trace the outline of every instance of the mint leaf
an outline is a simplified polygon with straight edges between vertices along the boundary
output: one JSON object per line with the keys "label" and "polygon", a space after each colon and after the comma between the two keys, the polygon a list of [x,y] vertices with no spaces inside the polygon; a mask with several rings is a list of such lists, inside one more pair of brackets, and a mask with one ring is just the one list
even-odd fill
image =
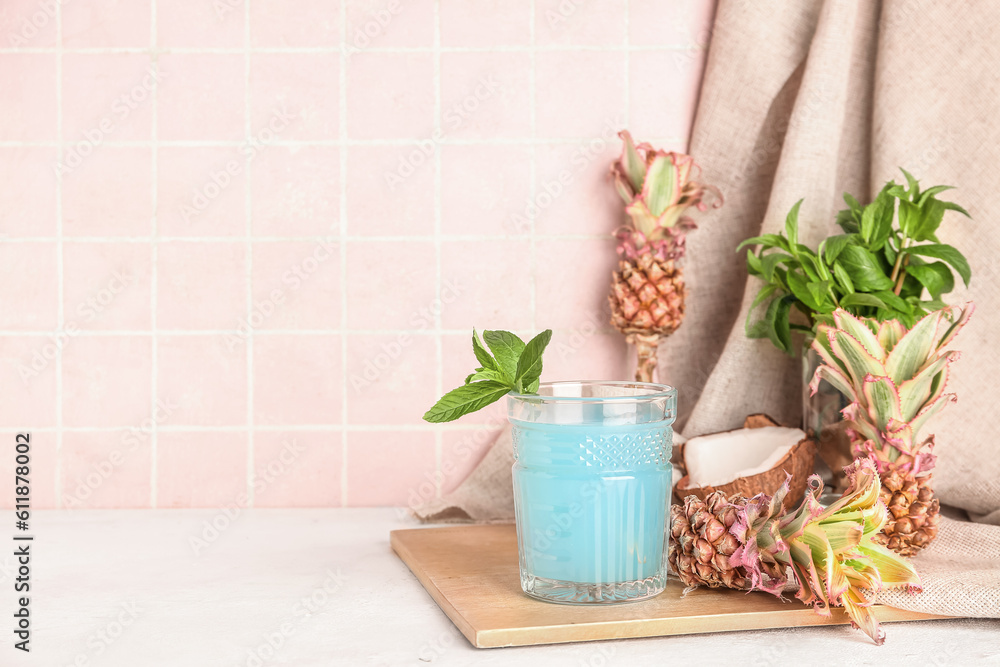
{"label": "mint leaf", "polygon": [[904,251],[910,254],[943,260],[952,266],[959,274],[962,278],[967,288],[971,278],[971,270],[967,261],[963,255],[955,248],[946,244],[928,244],[908,248]]}
{"label": "mint leaf", "polygon": [[844,201],[848,204],[850,213],[853,214],[857,213],[861,213],[863,208],[854,196],[844,191],[843,196]]}
{"label": "mint leaf", "polygon": [[[884,245],[891,233],[895,212],[895,201],[884,187],[871,206],[873,210],[873,218],[869,236],[865,239],[871,251],[876,251]],[[864,226],[862,223],[862,231]]]}
{"label": "mint leaf", "polygon": [[920,225],[922,210],[917,205],[901,199],[899,206],[899,210],[898,215],[899,219],[900,229],[905,236],[914,237],[917,229]]}
{"label": "mint leaf", "polygon": [[447,393],[423,416],[424,420],[433,423],[438,423],[452,421],[464,415],[478,410],[498,400],[510,392],[511,388],[505,384],[494,381],[483,381],[464,385]]}
{"label": "mint leaf", "polygon": [[529,341],[520,355],[516,365],[515,383],[517,390],[524,391],[528,387],[538,382],[542,371],[542,355],[552,336],[552,331],[548,329],[540,333]]}
{"label": "mint leaf", "polygon": [[542,353],[552,337],[552,330],[547,330],[536,336],[526,345],[518,336],[506,331],[483,331],[483,338],[493,353],[493,357],[484,347],[474,328],[472,341],[475,355],[482,365],[467,377],[464,385],[447,393],[429,410],[424,414],[423,419],[432,423],[448,422],[480,409],[498,400],[512,391],[531,394],[537,394],[542,366]]}
{"label": "mint leaf", "polygon": [[769,305],[764,318],[766,325],[766,335],[777,348],[788,353],[792,353],[789,320],[790,307],[795,298],[792,294],[773,299]]}
{"label": "mint leaf", "polygon": [[498,330],[488,330],[483,332],[483,337],[499,365],[499,369],[509,376],[512,385],[516,376],[518,359],[525,348],[524,342],[514,334],[506,331]]}
{"label": "mint leaf", "polygon": [[758,306],[768,300],[780,287],[772,283],[770,283],[760,288],[760,290],[747,311],[747,318],[743,325],[743,329],[748,338],[765,338],[767,335],[767,325],[764,321],[759,319],[755,322],[753,320],[754,315],[757,311]]}
{"label": "mint leaf", "polygon": [[785,226],[785,236],[787,237],[790,247],[790,251],[795,255],[795,248],[798,242],[798,218],[799,210],[804,200],[800,199],[792,208],[786,217]]}
{"label": "mint leaf", "polygon": [[792,256],[781,252],[773,252],[763,257],[760,263],[761,271],[764,278],[767,282],[772,282],[774,271],[778,264],[783,263],[793,263],[794,259]]}
{"label": "mint leaf", "polygon": [[951,202],[942,202],[946,210],[953,210],[961,213],[967,217],[971,219],[971,215],[961,206],[955,203]]}
{"label": "mint leaf", "polygon": [[471,374],[466,378],[465,383],[466,384],[480,380],[490,380],[502,383],[511,387],[511,383],[501,371],[490,369],[478,368],[475,372]]}
{"label": "mint leaf", "polygon": [[844,308],[857,307],[872,307],[884,309],[888,307],[885,303],[873,295],[864,293],[849,294],[840,300],[840,306]]}
{"label": "mint leaf", "polygon": [[838,212],[836,218],[836,222],[845,233],[853,234],[859,232],[860,214],[847,208]]}
{"label": "mint leaf", "polygon": [[775,234],[766,234],[749,238],[740,243],[736,250],[738,252],[747,245],[762,245],[764,248],[777,247],[785,250],[789,249],[788,241],[782,236]]}
{"label": "mint leaf", "polygon": [[954,290],[954,278],[951,270],[944,262],[934,262],[923,265],[917,265],[911,262],[905,269],[907,273],[917,279],[930,293],[932,300],[937,300],[941,295]]}
{"label": "mint leaf", "polygon": [[476,357],[483,369],[499,371],[501,367],[485,348],[480,340],[474,327],[472,337],[472,341],[474,353]]}
{"label": "mint leaf", "polygon": [[874,296],[885,303],[888,308],[904,313],[908,313],[912,310],[910,306],[905,300],[901,298],[893,292],[888,290],[883,290],[872,293]]}
{"label": "mint leaf", "polygon": [[839,262],[835,262],[833,268],[833,272],[841,287],[841,291],[845,292],[848,295],[853,294],[855,291],[854,285],[846,271]]}
{"label": "mint leaf", "polygon": [[859,246],[847,245],[841,252],[837,260],[850,278],[856,290],[869,292],[877,290],[892,289],[893,281],[887,276],[879,265],[874,255],[868,250]]}
{"label": "mint leaf", "polygon": [[945,211],[944,202],[931,198],[921,209],[921,214],[918,225],[911,230],[913,239],[918,242],[931,240],[942,222]]}
{"label": "mint leaf", "polygon": [[789,271],[786,278],[789,289],[795,297],[813,311],[821,310],[819,303],[812,291],[808,289],[806,278],[795,271]]}
{"label": "mint leaf", "polygon": [[927,189],[921,193],[917,203],[920,206],[924,206],[928,198],[933,197],[940,193],[951,189],[955,189],[954,186],[938,185]]}
{"label": "mint leaf", "polygon": [[909,188],[906,192],[908,197],[912,200],[915,200],[919,195],[919,183],[916,178],[900,166],[900,169],[906,178]]}

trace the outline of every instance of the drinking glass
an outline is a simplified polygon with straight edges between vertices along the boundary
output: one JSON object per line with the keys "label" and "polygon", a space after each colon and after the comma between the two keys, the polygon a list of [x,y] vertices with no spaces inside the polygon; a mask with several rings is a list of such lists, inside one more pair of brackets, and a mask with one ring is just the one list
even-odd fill
{"label": "drinking glass", "polygon": [[543,382],[537,395],[509,394],[507,415],[512,425],[514,454],[513,479],[521,584],[525,593],[535,598],[567,604],[612,603],[646,599],[664,591],[667,575],[668,500],[671,489],[672,426],[676,411],[676,390],[666,385],[632,382]]}

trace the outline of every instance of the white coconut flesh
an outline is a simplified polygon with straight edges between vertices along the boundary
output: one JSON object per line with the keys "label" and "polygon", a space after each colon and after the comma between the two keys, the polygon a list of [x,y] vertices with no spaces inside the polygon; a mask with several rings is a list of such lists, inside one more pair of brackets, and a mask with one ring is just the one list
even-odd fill
{"label": "white coconut flesh", "polygon": [[740,478],[752,476],[772,469],[788,452],[791,448],[805,437],[804,430],[793,428],[768,426],[759,428],[748,428],[691,438],[685,445],[684,456],[688,477],[686,488],[723,485]]}

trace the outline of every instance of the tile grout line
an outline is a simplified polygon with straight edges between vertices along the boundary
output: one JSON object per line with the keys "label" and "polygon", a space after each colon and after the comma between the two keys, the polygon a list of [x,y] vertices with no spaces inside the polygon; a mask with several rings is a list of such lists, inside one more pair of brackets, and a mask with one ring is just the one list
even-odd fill
{"label": "tile grout line", "polygon": [[[470,424],[391,424],[385,425],[369,424],[346,427],[340,424],[261,424],[254,427],[257,432],[310,432],[314,431],[339,433],[343,431],[360,432],[395,432],[432,433],[436,430],[445,431],[475,431],[490,425],[474,423]],[[246,433],[247,429],[245,425],[236,425],[208,426],[201,424],[178,424],[161,426],[161,432]],[[30,432],[56,433],[60,432],[75,433],[124,433],[131,432],[137,427],[131,426],[99,426],[65,427],[53,426],[32,428]],[[0,427],[0,433],[16,433],[23,432],[24,428],[12,427]]]}
{"label": "tile grout line", "polygon": [[[254,507],[254,469],[255,464],[254,407],[255,383],[253,358],[254,344],[254,327],[248,327],[246,341],[247,387],[247,426],[246,485],[247,507]],[[245,265],[247,322],[250,323],[253,310],[253,250],[251,157],[247,155],[244,162],[245,192],[244,200],[246,233],[246,258]],[[246,0],[244,16],[244,118],[245,141],[248,146],[252,142],[251,108],[251,74],[250,0]]]}
{"label": "tile grout line", "polygon": [[[442,221],[442,165],[441,146],[436,146],[434,152],[434,238],[435,260],[435,297],[439,306],[435,310],[434,314],[436,374],[435,379],[435,396],[441,396],[443,392],[443,351],[441,305],[442,289],[442,245],[441,241]],[[435,0],[434,7],[433,57],[434,61],[433,76],[434,100],[434,137],[442,137],[441,120],[442,101],[441,86],[441,47],[440,24],[440,0]],[[435,497],[440,498],[442,493],[443,475],[442,470],[443,460],[443,432],[437,428],[434,432],[434,443]]]}
{"label": "tile grout line", "polygon": [[[529,201],[535,205],[531,210],[537,210],[537,148],[535,143],[537,136],[537,76],[536,23],[536,0],[532,0],[529,4],[529,43],[530,47],[529,90],[529,123],[531,139],[529,175]],[[533,332],[538,330],[537,315],[537,227],[538,217],[537,213],[530,221],[530,228],[528,232],[530,236],[529,249],[530,313],[531,328]]]}
{"label": "tile grout line", "polygon": [[[276,138],[267,142],[267,146],[296,148],[301,147],[329,147],[350,146],[411,148],[426,145],[426,139],[404,138],[385,139],[286,139]],[[589,141],[592,137],[508,137],[467,138],[443,136],[434,143],[442,145],[467,146],[522,146],[534,144],[539,145],[564,145],[573,146]],[[180,139],[156,141],[158,146],[172,148],[240,148],[246,145],[243,141],[231,140],[197,140]],[[58,140],[5,140],[0,140],[0,147],[57,147],[61,144]],[[129,148],[148,148],[152,146],[153,141],[139,139],[117,140],[108,139],[101,142],[101,146]],[[675,141],[684,139],[685,135],[650,135],[650,139],[658,141]]]}
{"label": "tile grout line", "polygon": [[[63,345],[57,347],[56,362],[56,445],[55,480],[56,508],[62,508],[63,428]],[[63,254],[62,170],[56,169],[56,200],[57,214],[56,218],[57,310],[57,329],[61,330],[65,325],[65,311],[64,304],[65,280]],[[55,53],[56,65],[56,132],[58,148],[58,159],[62,159],[63,122],[62,101],[62,3],[56,3],[56,49]]]}
{"label": "tile grout line", "polygon": [[624,35],[624,118],[625,129],[629,127],[630,121],[631,80],[630,75],[630,4],[630,0],[624,0],[624,22],[625,26]]}
{"label": "tile grout line", "polygon": [[[60,240],[75,243],[148,243],[155,240],[161,242],[207,243],[238,243],[245,240],[246,236],[231,236],[215,237],[211,236],[193,237],[148,236],[138,237],[91,237],[54,236],[50,237],[28,237],[4,238],[4,243],[35,243],[56,242]],[[532,234],[444,234],[436,235],[432,234],[427,235],[367,236],[346,236],[345,240],[353,242],[368,242],[372,243],[433,241],[436,237],[446,241],[496,241],[516,239],[530,240]],[[254,237],[254,242],[266,243],[297,242],[322,242],[331,240],[329,235],[304,237]],[[607,234],[538,234],[537,238],[545,240],[564,240],[607,239]]]}
{"label": "tile grout line", "polygon": [[347,210],[347,189],[346,185],[348,158],[347,107],[347,19],[346,2],[341,2],[339,8],[340,32],[340,45],[338,86],[339,134],[340,145],[339,156],[339,212],[341,331],[340,339],[341,347],[341,429],[340,433],[341,455],[340,480],[341,490],[340,504],[344,508],[348,503],[348,433],[346,427],[348,416],[348,387],[347,376],[348,354],[348,338],[345,332],[347,325],[348,311],[347,300],[348,291],[347,250],[348,227]]}
{"label": "tile grout line", "polygon": [[158,126],[158,87],[159,67],[158,56],[156,52],[157,34],[156,18],[157,10],[157,0],[152,0],[151,7],[150,41],[153,47],[151,57],[156,76],[153,77],[152,90],[151,145],[151,195],[152,199],[151,276],[151,334],[152,350],[151,407],[152,425],[150,437],[150,506],[155,509],[158,504],[158,434],[159,426],[155,418],[157,413],[159,345],[157,312],[158,304],[157,294],[158,288],[158,212],[158,152],[157,148]]}
{"label": "tile grout line", "polygon": [[[631,102],[631,80],[630,71],[631,61],[629,52],[626,48],[624,55],[624,127],[620,129],[630,130]],[[626,47],[630,42],[630,7],[629,0],[625,0],[624,5],[624,17],[625,27],[624,36]],[[631,357],[630,355],[626,357],[626,371],[628,371],[628,364]]]}
{"label": "tile grout line", "polygon": [[[466,335],[470,332],[465,329],[442,329],[438,331],[431,329],[346,329],[341,328],[329,329],[285,329],[275,328],[255,331],[257,336],[280,335],[342,335],[346,334],[367,335],[412,335],[419,336],[450,335]],[[245,333],[245,329],[158,329],[156,333],[167,332],[171,336],[217,336],[222,335],[239,336]],[[80,330],[75,333],[75,337],[89,338],[128,336],[152,336],[152,330]],[[42,331],[32,330],[0,330],[0,337],[47,337],[60,333],[56,330]],[[574,331],[574,327],[549,327],[556,331]],[[614,328],[609,325],[597,331],[615,332]],[[531,329],[526,327],[522,329],[514,329],[515,332],[529,333]]]}
{"label": "tile grout line", "polygon": [[[329,47],[267,47],[247,48],[225,47],[165,47],[157,51],[167,54],[220,54],[241,55],[248,51],[253,54],[328,54],[342,52],[343,48]],[[538,45],[537,50],[552,52],[617,52],[626,49],[633,51],[707,51],[706,46],[685,44],[667,45],[635,45],[625,46],[569,44]],[[59,51],[72,55],[117,54],[149,54],[154,48],[132,47],[82,47],[67,49],[59,49],[55,47],[0,47],[0,55],[17,54],[45,54]],[[532,50],[531,46],[499,45],[484,47],[441,47],[437,52],[448,53],[526,53]],[[365,51],[371,53],[383,53],[422,54],[435,52],[434,47],[367,47]]]}

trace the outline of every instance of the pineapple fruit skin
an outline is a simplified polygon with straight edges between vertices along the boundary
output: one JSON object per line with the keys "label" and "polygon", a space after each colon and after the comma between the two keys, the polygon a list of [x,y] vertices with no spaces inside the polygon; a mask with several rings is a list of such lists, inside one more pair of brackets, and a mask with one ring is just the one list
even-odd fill
{"label": "pineapple fruit skin", "polygon": [[613,276],[613,282],[609,299],[612,315],[612,324],[626,336],[634,334],[664,336],[674,333],[683,321],[685,310],[685,301],[688,293],[681,268],[672,260],[661,261],[646,253],[632,259],[622,258]]}
{"label": "pineapple fruit skin", "polygon": [[737,518],[737,507],[745,505],[746,498],[736,498],[730,504],[721,492],[715,492],[703,502],[694,496],[688,496],[683,505],[672,504],[670,514],[671,526],[668,559],[671,568],[686,586],[726,587],[742,590],[750,590],[750,579],[744,567],[730,565],[730,558],[740,546],[738,541],[730,531]]}
{"label": "pineapple fruit skin", "polygon": [[629,218],[629,223],[617,231],[619,263],[613,275],[609,299],[612,314],[611,323],[626,336],[627,342],[636,345],[638,358],[636,380],[651,383],[657,363],[657,345],[661,339],[672,334],[683,323],[687,291],[678,261],[685,255],[685,234],[697,226],[686,213],[691,207],[703,212],[708,210],[707,197],[715,197],[714,207],[722,206],[722,198],[718,189],[694,180],[699,170],[690,156],[656,149],[648,143],[635,144],[630,134],[624,131],[619,134],[623,141],[622,155],[612,166],[611,172]]}
{"label": "pineapple fruit skin", "polygon": [[893,464],[888,464],[881,474],[881,490],[880,497],[892,516],[877,539],[884,545],[903,556],[911,556],[927,546],[936,538],[940,516],[940,504],[933,491],[932,484],[932,474],[917,478],[895,470]]}

